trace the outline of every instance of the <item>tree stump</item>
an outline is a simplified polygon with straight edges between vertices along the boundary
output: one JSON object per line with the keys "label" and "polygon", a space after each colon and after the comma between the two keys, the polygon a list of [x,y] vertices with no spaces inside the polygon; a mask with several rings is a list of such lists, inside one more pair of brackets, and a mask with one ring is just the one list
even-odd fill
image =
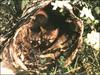
{"label": "tree stump", "polygon": [[[69,8],[65,7],[63,9],[64,14],[63,15],[60,11],[59,13],[59,8],[55,10],[52,10],[53,8],[50,1],[48,4],[38,8],[36,11],[35,9],[31,12],[27,14],[30,14],[22,22],[18,23],[19,27],[17,27],[15,31],[11,37],[7,40],[5,45],[1,54],[1,64],[3,65],[1,68],[1,69],[6,67],[7,69],[12,70],[12,73],[15,73],[21,70],[30,71],[35,74],[38,70],[40,72],[45,70],[50,69],[55,66],[60,67],[59,63],[59,59],[60,61],[62,56],[63,57],[64,65],[62,66],[66,67],[73,62],[74,58],[75,58],[80,47],[81,47],[82,41],[83,28],[84,28],[82,21],[74,14],[73,9],[67,9]],[[69,2],[69,5],[73,8],[73,7]],[[33,12],[34,11],[36,12]]]}

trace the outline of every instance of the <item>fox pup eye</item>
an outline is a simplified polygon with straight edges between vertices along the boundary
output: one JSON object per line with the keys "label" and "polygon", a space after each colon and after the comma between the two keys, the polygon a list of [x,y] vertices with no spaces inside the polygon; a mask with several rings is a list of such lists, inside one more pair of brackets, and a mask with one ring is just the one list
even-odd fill
{"label": "fox pup eye", "polygon": [[39,25],[43,25],[47,23],[47,17],[43,16],[45,15],[39,14],[37,16],[36,14],[35,24]]}

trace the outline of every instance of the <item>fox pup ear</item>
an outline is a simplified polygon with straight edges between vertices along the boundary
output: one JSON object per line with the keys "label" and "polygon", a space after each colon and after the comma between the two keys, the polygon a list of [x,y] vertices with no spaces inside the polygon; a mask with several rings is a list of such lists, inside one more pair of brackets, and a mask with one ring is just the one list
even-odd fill
{"label": "fox pup ear", "polygon": [[37,11],[36,14],[37,15],[42,15],[46,17],[47,19],[48,15],[45,11],[46,10],[41,9]]}

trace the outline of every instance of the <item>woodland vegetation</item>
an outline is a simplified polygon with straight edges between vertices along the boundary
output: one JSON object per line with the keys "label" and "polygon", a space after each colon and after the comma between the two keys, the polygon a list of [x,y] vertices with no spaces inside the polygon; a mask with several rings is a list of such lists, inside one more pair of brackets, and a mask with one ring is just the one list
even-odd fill
{"label": "woodland vegetation", "polygon": [[0,74],[3,75],[13,74],[14,75],[100,75],[100,1],[98,0],[0,0],[0,71],[1,69]]}

